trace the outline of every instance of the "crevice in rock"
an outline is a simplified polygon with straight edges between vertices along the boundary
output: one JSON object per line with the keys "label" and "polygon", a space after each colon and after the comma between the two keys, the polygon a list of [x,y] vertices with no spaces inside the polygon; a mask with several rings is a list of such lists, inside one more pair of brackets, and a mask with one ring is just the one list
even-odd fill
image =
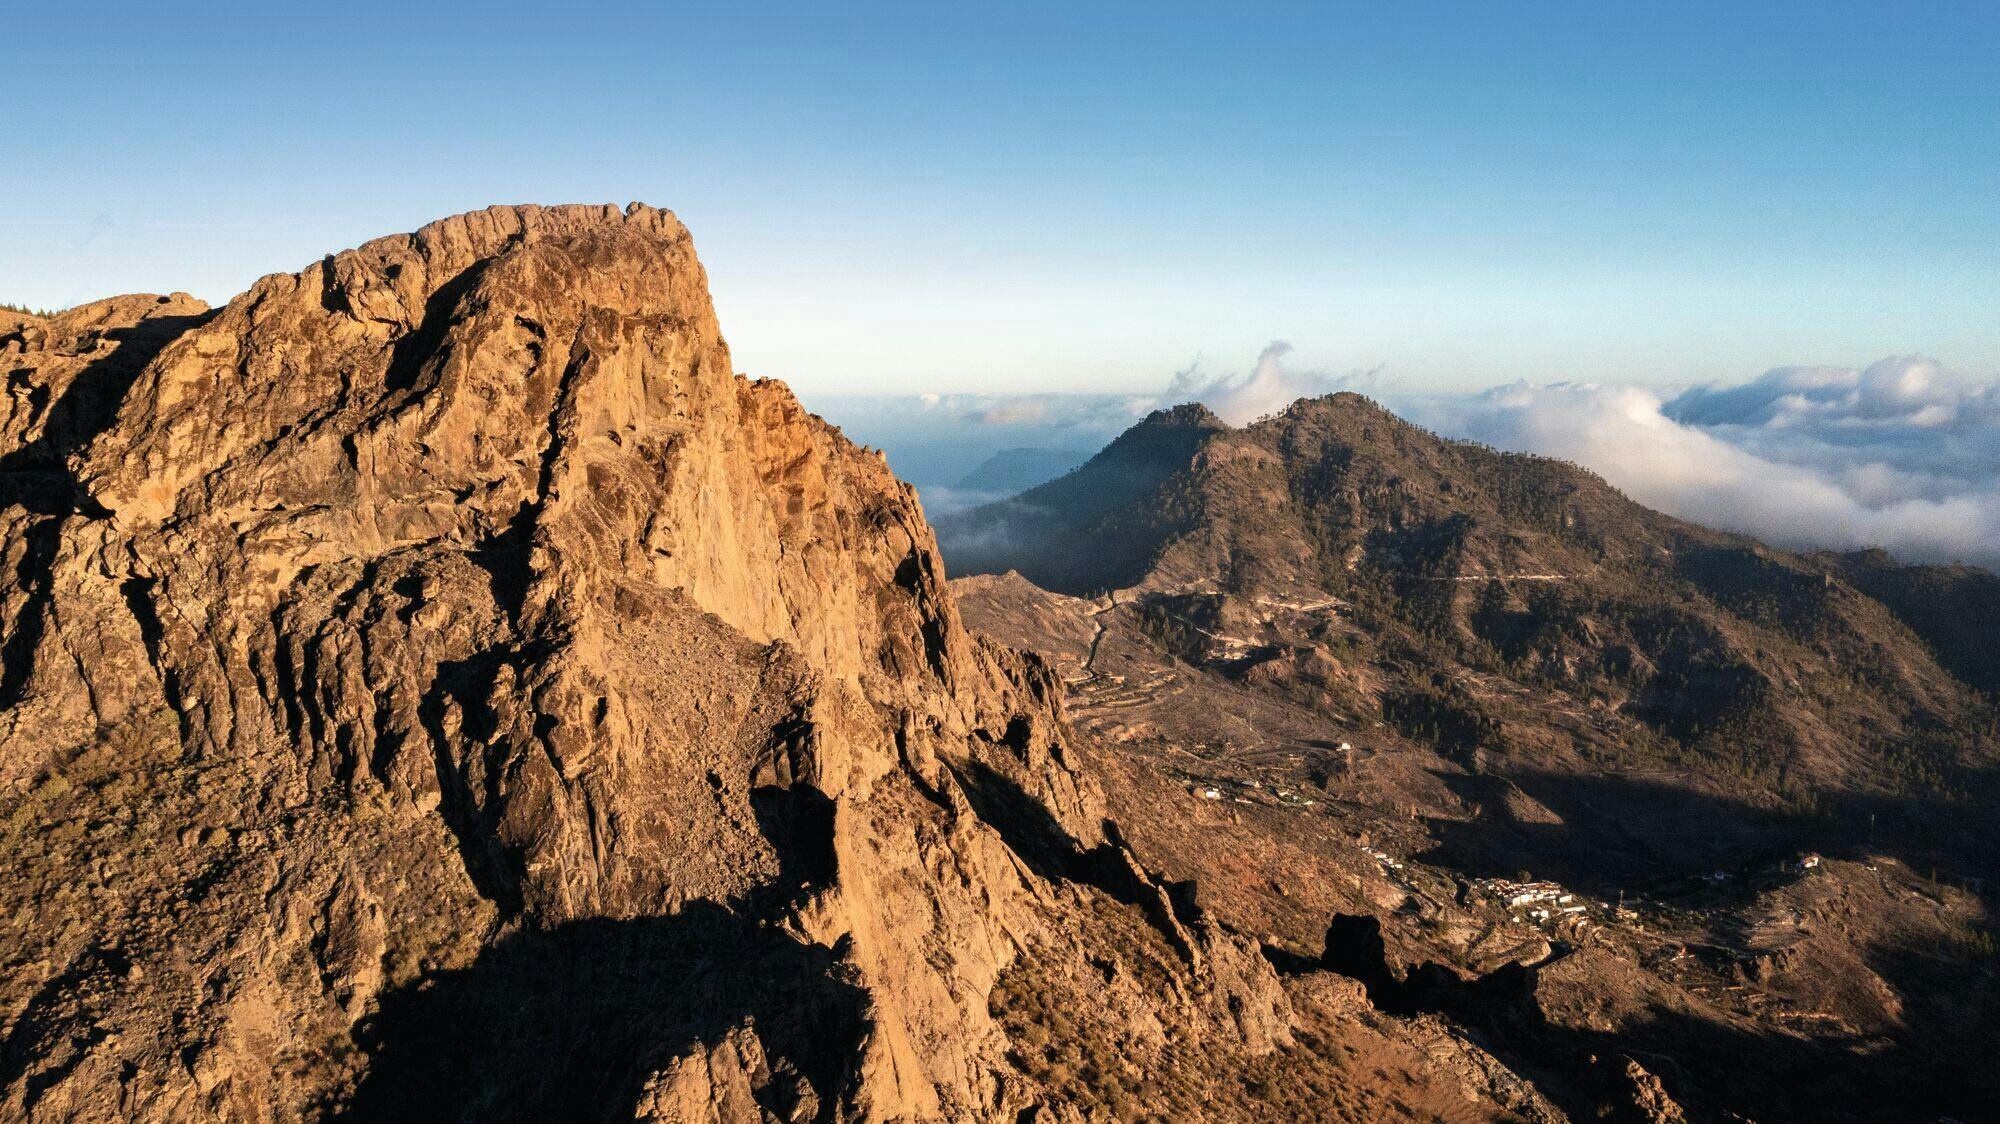
{"label": "crevice in rock", "polygon": [[354,317],[355,312],[346,291],[338,284],[335,268],[335,256],[330,254],[325,256],[321,264],[321,292],[320,301],[322,308],[329,312]]}
{"label": "crevice in rock", "polygon": [[133,616],[149,661],[159,678],[165,699],[183,728],[182,734],[185,739],[187,722],[178,677],[168,665],[164,655],[165,630],[152,599],[155,580],[147,578],[131,578],[120,584],[120,592]]}
{"label": "crevice in rock", "polygon": [[444,339],[454,321],[458,305],[475,287],[494,259],[483,258],[444,282],[426,300],[422,314],[414,329],[396,340],[392,347],[390,360],[383,377],[384,390],[391,394],[407,390],[415,386],[426,365],[442,366],[450,354]]}
{"label": "crevice in rock", "polygon": [[[501,844],[496,829],[502,802],[499,786],[505,762],[494,758],[505,750],[494,741],[500,720],[488,702],[501,667],[520,657],[516,652],[498,650],[443,664],[419,705],[419,719],[431,738],[436,779],[440,795],[439,810],[453,836],[464,866],[480,895],[495,903],[504,918],[518,915],[524,902],[521,859]],[[465,754],[482,753],[483,792],[475,796],[471,771],[456,749],[462,746]],[[447,706],[457,707],[461,725],[456,738],[447,733],[445,718]]]}
{"label": "crevice in rock", "polygon": [[23,534],[23,549],[15,573],[16,579],[26,594],[23,604],[0,646],[0,708],[12,707],[24,696],[34,669],[35,656],[46,630],[52,602],[51,569],[60,541],[62,518],[52,517],[32,521]]}
{"label": "crevice in rock", "polygon": [[549,408],[546,443],[541,451],[533,496],[520,505],[504,531],[481,542],[469,554],[470,559],[488,573],[494,598],[517,629],[521,628],[529,589],[534,577],[531,561],[535,532],[553,486],[557,463],[565,445],[561,430],[577,381],[591,355],[582,343],[582,330],[579,326]]}
{"label": "crevice in rock", "polygon": [[195,315],[155,317],[96,335],[94,339],[117,344],[107,355],[81,368],[41,417],[38,437],[0,456],[0,507],[16,504],[45,515],[66,515],[81,508],[78,484],[67,459],[82,450],[111,425],[132,386],[146,365],[173,340],[212,318],[213,312]]}
{"label": "crevice in rock", "polygon": [[24,697],[51,606],[51,570],[57,554],[64,517],[79,512],[90,518],[101,517],[105,512],[82,492],[69,460],[109,427],[140,372],[169,342],[211,318],[211,312],[197,315],[156,317],[127,327],[90,334],[92,347],[108,340],[116,345],[106,356],[84,366],[52,402],[46,385],[32,388],[28,404],[41,409],[39,433],[34,439],[0,456],[0,507],[16,505],[45,517],[28,524],[14,578],[28,595],[0,645],[0,707],[12,707]]}

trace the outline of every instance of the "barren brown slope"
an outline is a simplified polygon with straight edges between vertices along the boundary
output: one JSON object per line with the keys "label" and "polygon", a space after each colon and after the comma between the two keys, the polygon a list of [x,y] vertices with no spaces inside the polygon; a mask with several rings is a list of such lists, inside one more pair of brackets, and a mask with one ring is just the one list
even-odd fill
{"label": "barren brown slope", "polygon": [[[1217,1119],[1354,1118],[1369,1104],[1470,1120],[1498,1118],[1502,1102],[1369,1030],[1300,1011],[1256,947],[1146,873],[1103,817],[1102,795],[1071,761],[1056,682],[1037,664],[964,629],[913,491],[773,384],[734,376],[687,232],[670,213],[634,207],[505,207],[459,216],[270,277],[213,314],[181,298],[122,298],[15,325],[0,340],[12,392],[2,435],[6,713],[0,716],[0,1115],[36,1120],[1014,1120],[1207,1111]],[[1061,1058],[1036,1027],[1047,1011],[1116,1028],[1099,1059]],[[1351,1033],[1397,1069],[1351,1073],[1317,1045]],[[1267,1083],[1274,1066],[1315,1075],[1312,1097]]]}

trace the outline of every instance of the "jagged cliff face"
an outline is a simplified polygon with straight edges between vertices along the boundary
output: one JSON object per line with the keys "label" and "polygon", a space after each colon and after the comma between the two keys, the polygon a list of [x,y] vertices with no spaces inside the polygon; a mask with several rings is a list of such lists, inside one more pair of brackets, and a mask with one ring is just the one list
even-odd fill
{"label": "jagged cliff face", "polygon": [[[1049,925],[1065,866],[1089,852],[1128,900],[1167,901],[1102,833],[1099,797],[1068,765],[1051,677],[962,628],[913,491],[772,384],[734,376],[687,230],[669,213],[637,207],[492,208],[377,241],[257,285],[214,313],[186,298],[125,298],[0,327],[10,393],[0,431],[7,586],[0,777],[7,799],[1,1088],[6,1114],[48,1119],[511,1118],[784,1119],[1009,1118],[1041,1097],[1010,1065],[987,998],[1002,967]],[[1159,903],[1155,916],[1203,974],[1178,1001],[1229,1005],[1231,1034],[1260,1050],[1288,1035],[1269,968],[1209,922]]]}

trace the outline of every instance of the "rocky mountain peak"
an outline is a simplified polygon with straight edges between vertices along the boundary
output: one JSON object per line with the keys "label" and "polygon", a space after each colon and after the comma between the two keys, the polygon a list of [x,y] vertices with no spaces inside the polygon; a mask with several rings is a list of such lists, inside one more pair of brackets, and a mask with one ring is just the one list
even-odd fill
{"label": "rocky mountain peak", "polygon": [[[270,275],[214,313],[184,298],[119,298],[11,329],[0,536],[7,558],[0,780],[28,812],[9,821],[5,1009],[15,1013],[0,1091],[10,1112],[162,1119],[277,1113],[379,1119],[411,1104],[466,1105],[465,1118],[832,1119],[1006,1116],[1035,1105],[1035,1088],[1012,1081],[986,1001],[997,974],[1050,919],[1040,903],[1091,854],[1134,901],[1161,893],[1105,833],[1097,790],[1070,768],[1054,681],[1040,665],[965,631],[913,490],[772,382],[735,375],[688,232],[670,212],[640,206],[491,207]],[[1285,1033],[1271,972],[1215,931],[1161,914],[1190,956],[1213,983],[1267,1043]]]}
{"label": "rocky mountain peak", "polygon": [[1318,426],[1337,430],[1355,441],[1367,441],[1391,434],[1418,429],[1371,398],[1353,391],[1340,391],[1326,395],[1299,399],[1261,423],[1264,427],[1276,430],[1295,429],[1306,426]]}

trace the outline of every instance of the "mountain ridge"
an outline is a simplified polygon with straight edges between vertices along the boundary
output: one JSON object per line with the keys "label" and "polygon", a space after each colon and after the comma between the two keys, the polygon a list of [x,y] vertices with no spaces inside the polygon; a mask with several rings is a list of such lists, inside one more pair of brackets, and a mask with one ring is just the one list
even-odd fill
{"label": "mountain ridge", "polygon": [[[1069,477],[986,508],[940,518],[940,538],[972,627],[1043,655],[1066,681],[1071,716],[1093,746],[1112,811],[1141,855],[1201,887],[1203,903],[1245,931],[1267,931],[1276,963],[1338,964],[1383,1011],[1443,1011],[1576,1119],[1625,1096],[1689,1118],[1835,1119],[1972,1113],[1991,1089],[1967,1040],[2000,1013],[1986,927],[2000,761],[1990,646],[1979,644],[1992,587],[1975,569],[1903,568],[1878,556],[1797,555],[1645,509],[1577,466],[1438,438],[1354,394],[1303,401],[1240,430],[1193,412],[1155,414]],[[1598,1072],[1608,1050],[1641,1066],[1639,1075]]]}

